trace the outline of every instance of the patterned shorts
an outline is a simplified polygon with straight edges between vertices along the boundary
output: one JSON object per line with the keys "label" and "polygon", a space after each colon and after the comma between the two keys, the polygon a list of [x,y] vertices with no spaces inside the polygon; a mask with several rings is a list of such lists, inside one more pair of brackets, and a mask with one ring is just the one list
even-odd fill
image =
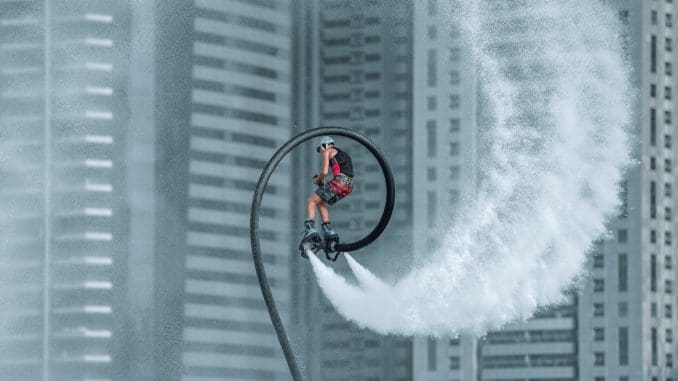
{"label": "patterned shorts", "polygon": [[353,187],[352,184],[352,179],[343,174],[339,174],[330,181],[319,187],[315,192],[319,197],[329,205],[333,205],[334,204],[352,192]]}

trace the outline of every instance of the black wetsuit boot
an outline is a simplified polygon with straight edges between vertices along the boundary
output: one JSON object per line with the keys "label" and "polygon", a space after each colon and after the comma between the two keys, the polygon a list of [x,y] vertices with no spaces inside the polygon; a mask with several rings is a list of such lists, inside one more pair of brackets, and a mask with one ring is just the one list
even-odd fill
{"label": "black wetsuit boot", "polygon": [[326,222],[321,225],[322,230],[323,234],[324,250],[326,255],[326,258],[332,260],[330,253],[335,253],[335,245],[339,242],[339,238],[337,234],[330,224],[330,222]]}
{"label": "black wetsuit boot", "polygon": [[321,225],[322,230],[324,239],[332,239],[337,236],[336,232],[335,231],[332,227],[330,222],[326,222]]}
{"label": "black wetsuit boot", "polygon": [[318,250],[321,242],[321,238],[316,229],[314,220],[306,220],[304,223],[305,229],[304,234],[299,245],[299,249],[302,257],[307,258],[306,250],[309,249],[315,252]]}

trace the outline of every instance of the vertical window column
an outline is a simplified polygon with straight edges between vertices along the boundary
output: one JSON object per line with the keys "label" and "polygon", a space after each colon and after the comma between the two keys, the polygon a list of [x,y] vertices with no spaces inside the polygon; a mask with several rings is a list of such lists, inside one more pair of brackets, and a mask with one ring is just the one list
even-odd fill
{"label": "vertical window column", "polygon": [[628,327],[619,327],[619,365],[628,365],[629,360],[628,353]]}

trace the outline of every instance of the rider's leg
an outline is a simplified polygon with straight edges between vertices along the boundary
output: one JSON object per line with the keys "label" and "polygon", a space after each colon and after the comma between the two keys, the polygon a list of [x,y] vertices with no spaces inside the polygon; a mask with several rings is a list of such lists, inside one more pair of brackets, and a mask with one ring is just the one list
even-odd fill
{"label": "rider's leg", "polygon": [[336,233],[332,227],[330,223],[330,218],[329,211],[327,205],[324,201],[318,204],[318,209],[320,213],[322,220],[322,226],[321,224],[323,234],[325,237],[329,237],[336,236]]}
{"label": "rider's leg", "polygon": [[[306,258],[307,256],[305,251],[309,249],[317,252],[317,248],[313,249],[315,245],[319,245],[320,238],[315,227],[315,212],[318,201],[322,201],[315,193],[307,199],[307,219],[304,223],[304,227],[305,229],[299,248],[301,252],[301,256]],[[311,243],[315,241],[315,244]]]}
{"label": "rider's leg", "polygon": [[307,203],[307,220],[314,220],[315,218],[315,212],[319,202],[323,202],[317,194],[314,193],[308,198]]}
{"label": "rider's leg", "polygon": [[316,204],[319,212],[323,223],[328,223],[330,220],[329,210],[328,210],[326,202],[325,203],[322,199]]}

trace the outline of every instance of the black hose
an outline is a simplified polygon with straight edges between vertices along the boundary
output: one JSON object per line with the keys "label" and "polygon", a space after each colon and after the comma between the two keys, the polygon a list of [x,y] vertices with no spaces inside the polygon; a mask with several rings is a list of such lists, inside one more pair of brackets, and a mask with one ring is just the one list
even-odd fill
{"label": "black hose", "polygon": [[301,381],[302,377],[291,346],[276,307],[266,275],[261,253],[260,244],[258,236],[259,214],[260,207],[266,186],[272,174],[278,165],[289,152],[302,143],[315,137],[326,135],[336,135],[346,137],[358,142],[368,149],[376,158],[382,170],[386,184],[386,200],[382,216],[373,230],[364,237],[354,242],[345,244],[339,243],[335,247],[338,252],[349,252],[363,248],[375,241],[384,231],[391,218],[395,201],[395,187],[392,172],[382,153],[378,149],[367,137],[355,131],[341,127],[325,126],[303,132],[290,139],[274,154],[263,170],[254,193],[251,207],[250,224],[250,237],[254,264],[259,281],[263,297],[290,371],[293,381]]}

